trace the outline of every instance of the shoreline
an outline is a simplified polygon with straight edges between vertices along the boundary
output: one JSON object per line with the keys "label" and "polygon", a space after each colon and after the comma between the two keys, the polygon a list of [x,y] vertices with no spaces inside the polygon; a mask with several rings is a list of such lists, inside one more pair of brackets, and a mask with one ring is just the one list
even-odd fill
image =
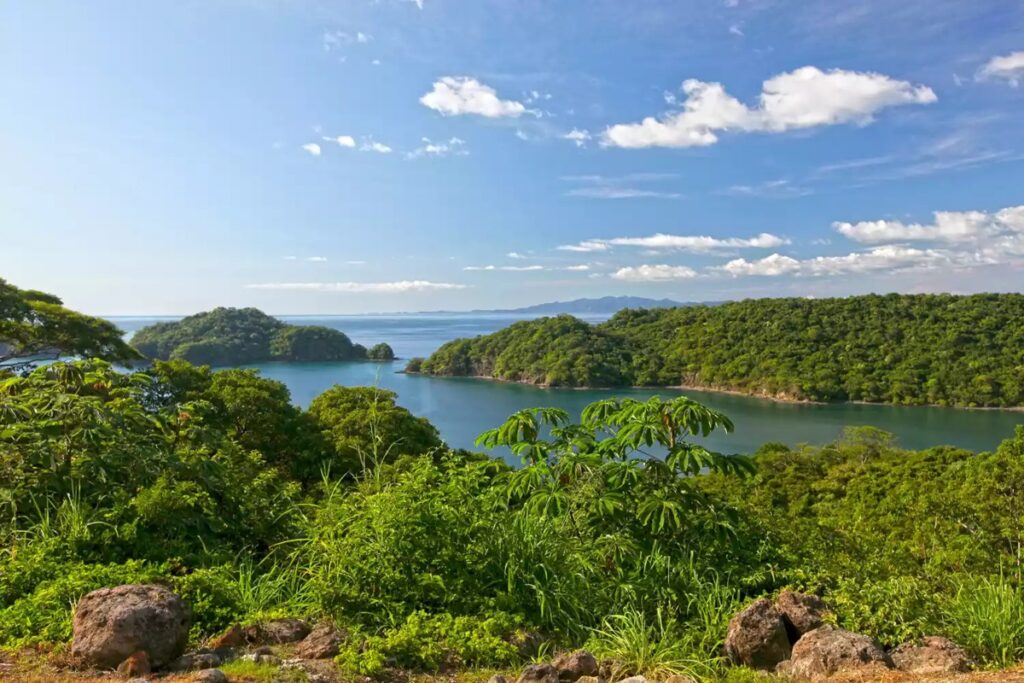
{"label": "shoreline", "polygon": [[997,407],[993,406],[963,406],[926,403],[922,404],[900,404],[859,400],[827,401],[781,397],[769,394],[752,393],[736,389],[729,389],[710,386],[688,384],[670,385],[643,385],[570,387],[536,383],[523,380],[513,380],[483,375],[441,375],[407,371],[403,369],[397,373],[402,374],[435,378],[471,379],[499,383],[524,385],[540,389],[583,391],[589,390],[604,391],[613,391],[619,389],[633,389],[647,390],[670,389],[684,391],[693,391],[736,396],[790,405],[804,405],[827,406],[859,405],[895,408],[939,408],[963,411],[991,411],[1024,413],[1024,406]]}

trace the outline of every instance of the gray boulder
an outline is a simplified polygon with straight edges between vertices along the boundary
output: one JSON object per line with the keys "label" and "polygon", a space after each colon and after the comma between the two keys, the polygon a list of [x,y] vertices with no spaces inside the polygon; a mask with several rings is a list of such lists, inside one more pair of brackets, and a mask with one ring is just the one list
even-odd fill
{"label": "gray boulder", "polygon": [[550,664],[538,664],[528,666],[524,669],[517,680],[517,683],[559,683],[559,678],[557,669]]}
{"label": "gray boulder", "polygon": [[770,670],[790,656],[791,646],[782,614],[772,604],[769,600],[762,598],[754,602],[733,617],[729,624],[725,644],[725,652],[733,663],[757,669]]}
{"label": "gray boulder", "polygon": [[777,672],[792,679],[803,680],[820,680],[841,672],[857,671],[863,673],[867,671],[879,671],[893,668],[893,663],[889,656],[874,639],[830,626],[824,626],[806,634],[793,646],[791,658],[777,666]]}
{"label": "gray boulder", "polygon": [[902,644],[889,653],[897,670],[920,675],[929,675],[967,672],[971,670],[972,664],[966,652],[952,641],[942,637],[930,636],[917,641]]}
{"label": "gray boulder", "polygon": [[145,652],[152,667],[156,669],[174,660],[182,654],[187,643],[190,619],[189,610],[181,598],[161,585],[124,585],[94,591],[81,598],[75,612],[73,623],[72,655],[81,664],[102,668],[113,669],[136,652]]}
{"label": "gray boulder", "polygon": [[222,671],[215,668],[200,670],[193,678],[193,683],[228,683],[228,676]]}

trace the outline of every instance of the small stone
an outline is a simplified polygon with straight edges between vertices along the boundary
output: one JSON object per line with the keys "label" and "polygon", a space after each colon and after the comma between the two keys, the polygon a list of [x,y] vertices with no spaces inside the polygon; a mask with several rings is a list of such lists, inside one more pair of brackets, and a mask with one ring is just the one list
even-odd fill
{"label": "small stone", "polygon": [[196,673],[193,679],[193,683],[228,683],[228,678],[224,672],[215,668],[201,670]]}
{"label": "small stone", "polygon": [[311,628],[306,622],[298,619],[274,619],[263,624],[261,628],[264,643],[281,644],[299,642],[309,635]]}
{"label": "small stone", "polygon": [[589,652],[585,650],[581,650],[560,656],[552,663],[558,672],[559,680],[565,683],[574,683],[582,676],[595,676],[598,672],[598,664],[596,658]]}
{"label": "small stone", "polygon": [[898,670],[919,675],[926,675],[969,672],[972,668],[972,664],[966,652],[952,641],[942,637],[932,636],[924,638],[920,641],[901,644],[890,653],[893,662]]}
{"label": "small stone", "polygon": [[581,676],[576,683],[601,683],[601,679],[597,676]]}
{"label": "small stone", "polygon": [[270,654],[257,654],[255,660],[256,663],[265,665],[276,666],[280,665],[281,661],[278,657]]}
{"label": "small stone", "polygon": [[557,669],[550,664],[539,664],[527,666],[517,679],[517,683],[559,683],[559,678]]}
{"label": "small stone", "polygon": [[148,655],[145,651],[140,650],[133,653],[117,666],[117,673],[126,678],[133,678],[148,675],[152,669]]}
{"label": "small stone", "polygon": [[637,675],[622,679],[617,683],[647,683],[647,679],[641,675]]}
{"label": "small stone", "polygon": [[246,642],[245,632],[242,627],[236,624],[229,628],[210,642],[211,649],[235,648],[242,647]]}
{"label": "small stone", "polygon": [[495,674],[488,679],[488,683],[508,683],[506,677],[500,674]]}
{"label": "small stone", "polygon": [[295,656],[306,659],[327,659],[335,657],[339,653],[341,646],[347,638],[347,634],[337,629],[331,624],[321,624],[315,628],[296,646]]}
{"label": "small stone", "polygon": [[676,675],[672,675],[665,679],[664,683],[696,683],[693,679],[688,676]]}

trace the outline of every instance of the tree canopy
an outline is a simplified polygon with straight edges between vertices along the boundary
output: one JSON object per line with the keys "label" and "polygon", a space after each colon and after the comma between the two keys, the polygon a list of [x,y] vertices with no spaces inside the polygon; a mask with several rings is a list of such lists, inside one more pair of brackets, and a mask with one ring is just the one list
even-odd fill
{"label": "tree canopy", "polygon": [[176,359],[215,366],[236,365],[269,361],[334,361],[367,359],[366,349],[350,340],[343,332],[328,327],[289,325],[254,308],[219,308],[187,317],[180,321],[155,323],[136,332],[131,341],[132,345],[146,357],[163,360]]}
{"label": "tree canopy", "polygon": [[103,359],[115,362],[123,362],[138,359],[139,354],[123,341],[123,334],[113,323],[66,309],[58,297],[34,290],[19,289],[0,278],[0,367],[9,369],[36,361],[66,356]]}

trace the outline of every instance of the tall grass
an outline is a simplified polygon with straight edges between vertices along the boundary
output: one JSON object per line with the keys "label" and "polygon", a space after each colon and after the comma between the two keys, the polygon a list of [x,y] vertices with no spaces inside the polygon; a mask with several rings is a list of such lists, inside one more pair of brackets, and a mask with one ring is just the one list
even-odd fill
{"label": "tall grass", "polygon": [[1006,667],[1024,658],[1024,592],[1001,575],[998,579],[981,578],[962,584],[944,612],[948,635],[971,652],[982,664],[992,667]]}
{"label": "tall grass", "polygon": [[618,669],[613,672],[613,679],[640,674],[651,678],[662,679],[672,675],[683,675],[702,680],[713,675],[718,665],[717,659],[695,646],[694,638],[675,618],[668,616],[659,608],[653,618],[648,618],[641,610],[631,609],[621,614],[608,617],[602,626],[594,630],[589,646],[599,658],[616,661]]}

